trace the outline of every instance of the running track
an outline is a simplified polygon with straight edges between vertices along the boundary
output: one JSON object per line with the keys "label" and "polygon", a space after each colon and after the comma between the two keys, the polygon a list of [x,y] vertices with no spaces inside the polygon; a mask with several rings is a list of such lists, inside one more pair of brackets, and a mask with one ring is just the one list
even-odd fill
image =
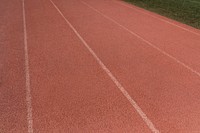
{"label": "running track", "polygon": [[196,29],[120,1],[113,0],[2,0],[0,6],[0,15],[1,19],[0,24],[0,133],[44,132],[83,133],[111,132],[116,133],[146,133],[151,132],[196,133],[200,133],[200,31]]}

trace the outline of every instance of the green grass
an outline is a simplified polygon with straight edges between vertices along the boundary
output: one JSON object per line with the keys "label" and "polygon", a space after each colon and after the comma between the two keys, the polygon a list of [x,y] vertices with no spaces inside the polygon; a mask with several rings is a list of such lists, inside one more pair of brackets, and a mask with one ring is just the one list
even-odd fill
{"label": "green grass", "polygon": [[123,1],[129,2],[135,5],[157,13],[162,15],[173,19],[191,26],[196,28],[200,29],[200,0],[125,0]]}

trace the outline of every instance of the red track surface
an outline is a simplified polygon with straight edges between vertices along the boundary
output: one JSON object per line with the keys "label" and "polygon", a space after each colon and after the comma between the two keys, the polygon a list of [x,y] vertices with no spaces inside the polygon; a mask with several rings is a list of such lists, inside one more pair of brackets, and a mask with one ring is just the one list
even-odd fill
{"label": "red track surface", "polygon": [[[143,133],[154,132],[195,133],[200,132],[200,52],[200,31],[193,28],[120,1],[108,0],[53,0],[52,2],[48,0],[25,0],[23,9],[23,1],[3,0],[0,6],[0,27],[0,112],[0,132],[31,132],[93,132],[109,132],[118,133],[139,132]],[[28,47],[28,51],[26,51],[26,43]],[[30,85],[28,81],[30,76]],[[139,107],[134,104],[135,101]],[[124,88],[126,92],[122,92]]]}

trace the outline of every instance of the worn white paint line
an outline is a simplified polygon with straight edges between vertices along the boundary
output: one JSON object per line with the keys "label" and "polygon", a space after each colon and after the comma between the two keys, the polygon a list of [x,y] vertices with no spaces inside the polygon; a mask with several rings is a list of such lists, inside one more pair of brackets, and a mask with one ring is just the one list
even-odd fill
{"label": "worn white paint line", "polygon": [[33,133],[33,125],[32,110],[31,92],[30,81],[29,66],[28,50],[27,41],[27,35],[26,20],[25,8],[25,4],[24,0],[22,0],[23,14],[23,22],[24,38],[24,44],[25,60],[25,68],[26,84],[26,96],[27,112],[27,119],[28,129],[28,133]]}
{"label": "worn white paint line", "polygon": [[101,67],[107,74],[115,84],[118,88],[128,100],[138,113],[141,117],[143,120],[151,130],[151,131],[155,133],[159,133],[159,130],[156,129],[154,125],[144,112],[142,110],[139,106],[132,98],[121,84],[111,72],[104,64],[96,54],[90,47],[87,43],[78,32],[74,27],[67,19],[59,9],[53,2],[54,1],[50,0],[52,4],[53,4],[56,9],[60,14],[66,22],[74,32],[84,45],[96,60]]}
{"label": "worn white paint line", "polygon": [[177,63],[181,65],[193,73],[200,77],[200,73],[184,63],[179,60],[168,53],[164,51],[147,40],[141,37],[141,36],[134,32],[130,30],[124,26],[118,23],[118,22],[102,13],[88,4],[82,1],[83,5],[84,4],[96,12],[100,14],[105,18],[111,21],[120,27],[136,37],[141,40],[147,44],[161,53],[166,56],[172,59]]}
{"label": "worn white paint line", "polygon": [[126,5],[128,4],[123,3],[120,1],[113,1],[123,6],[127,7],[131,9],[139,12],[150,16],[164,22],[179,28],[186,31],[194,34],[198,36],[200,36],[200,34],[189,29],[183,27],[172,22],[166,20],[162,18],[158,17],[155,15],[153,15],[149,13],[145,12],[140,9],[135,8],[132,6]]}

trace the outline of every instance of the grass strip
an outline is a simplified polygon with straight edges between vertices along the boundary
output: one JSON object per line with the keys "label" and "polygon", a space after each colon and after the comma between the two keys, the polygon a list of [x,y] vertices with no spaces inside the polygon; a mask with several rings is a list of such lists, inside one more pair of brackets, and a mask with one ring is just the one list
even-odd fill
{"label": "grass strip", "polygon": [[173,19],[191,26],[196,28],[200,29],[200,0],[125,0],[123,1],[129,2],[135,5],[151,11],[167,17]]}

